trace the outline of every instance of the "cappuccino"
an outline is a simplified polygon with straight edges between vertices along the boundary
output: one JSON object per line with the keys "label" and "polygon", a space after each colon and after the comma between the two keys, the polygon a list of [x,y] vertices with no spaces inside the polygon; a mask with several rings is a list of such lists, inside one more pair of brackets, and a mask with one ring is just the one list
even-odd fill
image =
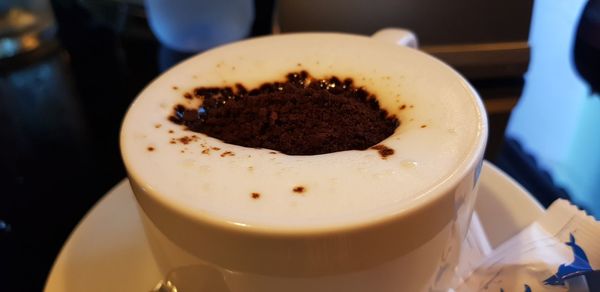
{"label": "cappuccino", "polygon": [[[147,183],[148,190],[160,195],[162,200],[188,213],[245,226],[255,226],[278,230],[325,229],[342,225],[353,225],[392,216],[410,208],[411,204],[425,197],[470,161],[469,153],[480,147],[482,131],[479,101],[472,98],[472,88],[460,78],[449,81],[446,73],[425,71],[410,62],[410,52],[396,55],[392,53],[379,56],[366,56],[368,47],[391,52],[399,48],[366,38],[352,37],[330,41],[326,35],[310,36],[310,41],[320,45],[306,48],[302,35],[287,38],[283,36],[276,40],[256,39],[238,43],[204,53],[203,58],[176,66],[177,74],[164,74],[143,91],[131,107],[124,121],[121,140],[129,175]],[[326,79],[336,76],[353,80],[353,86],[370,92],[384,112],[400,120],[400,125],[380,140],[361,150],[349,150],[311,155],[289,155],[275,149],[247,147],[231,144],[205,134],[192,131],[182,122],[187,109],[202,109],[201,100],[189,94],[197,88],[235,88],[236,84],[248,89],[257,88],[263,83],[284,82],[286,73],[308,71],[315,79]],[[271,54],[274,41],[286,46],[286,54]],[[177,123],[173,123],[174,108],[180,105],[181,118]],[[418,62],[439,63],[433,59],[425,59]]]}

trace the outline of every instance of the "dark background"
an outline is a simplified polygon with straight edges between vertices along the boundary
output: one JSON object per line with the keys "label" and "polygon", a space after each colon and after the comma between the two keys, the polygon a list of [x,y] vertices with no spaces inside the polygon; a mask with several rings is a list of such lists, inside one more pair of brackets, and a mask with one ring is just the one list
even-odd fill
{"label": "dark background", "polygon": [[[80,1],[52,1],[58,28],[58,40],[23,56],[0,62],[0,217],[0,255],[0,291],[41,291],[50,268],[62,245],[75,226],[95,202],[126,175],[120,157],[118,142],[119,126],[128,106],[145,85],[167,68],[188,55],[175,52],[161,46],[149,30],[141,7],[133,5],[110,5],[94,7],[83,7]],[[270,1],[260,1],[252,36],[270,33],[272,8]]]}

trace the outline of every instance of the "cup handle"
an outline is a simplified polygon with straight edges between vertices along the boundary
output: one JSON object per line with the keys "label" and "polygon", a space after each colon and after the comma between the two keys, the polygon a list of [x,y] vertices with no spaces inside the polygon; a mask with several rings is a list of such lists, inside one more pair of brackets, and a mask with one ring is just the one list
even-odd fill
{"label": "cup handle", "polygon": [[374,34],[371,37],[377,40],[401,46],[404,46],[416,49],[418,48],[418,40],[415,34],[411,31],[406,29],[396,28],[386,28],[378,31]]}

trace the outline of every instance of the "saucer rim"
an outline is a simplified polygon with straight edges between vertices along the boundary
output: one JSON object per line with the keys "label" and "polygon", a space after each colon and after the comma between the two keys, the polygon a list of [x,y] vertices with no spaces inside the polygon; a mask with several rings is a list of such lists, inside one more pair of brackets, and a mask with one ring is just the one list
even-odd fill
{"label": "saucer rim", "polygon": [[[515,226],[509,226],[496,222],[499,220],[486,220],[487,217],[495,217],[499,214],[491,215],[481,215],[484,213],[478,213],[491,244],[494,247],[518,232],[544,214],[544,208],[520,185],[505,173],[488,161],[484,161],[481,177],[480,193],[475,208],[476,212],[482,210],[500,212],[503,208],[492,208],[489,203],[500,204],[505,210]],[[128,180],[125,178],[108,191],[86,214],[72,231],[55,260],[46,280],[44,291],[48,292],[61,291],[77,291],[77,289],[72,290],[64,288],[70,286],[76,286],[72,278],[70,283],[65,271],[70,259],[66,256],[81,243],[81,236],[86,230],[99,228],[90,225],[93,218],[98,216],[104,211],[102,207],[117,196],[130,196],[121,198],[121,200],[128,200],[135,205],[135,200],[131,191]],[[154,275],[148,275],[148,285],[160,279],[158,267],[148,267]],[[144,241],[145,237],[134,238],[138,248],[149,250],[148,243]],[[131,223],[135,229],[142,228],[141,221]],[[487,195],[492,197],[482,200],[481,194],[488,191]],[[124,206],[115,212],[126,210],[128,206]],[[126,216],[138,216],[136,209],[135,214]],[[491,203],[490,198],[497,199]],[[506,228],[499,232],[498,228]],[[495,230],[490,230],[490,224]],[[499,195],[498,191],[502,191],[502,195]],[[135,260],[134,258],[128,260]]]}

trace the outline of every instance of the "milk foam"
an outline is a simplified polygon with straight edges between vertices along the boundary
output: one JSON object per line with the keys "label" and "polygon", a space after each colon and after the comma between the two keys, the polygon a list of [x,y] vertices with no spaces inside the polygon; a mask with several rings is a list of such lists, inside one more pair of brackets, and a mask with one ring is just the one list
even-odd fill
{"label": "milk foam", "polygon": [[[125,119],[121,135],[122,151],[129,173],[145,183],[146,189],[172,202],[178,207],[238,224],[290,228],[326,227],[341,223],[354,223],[391,214],[405,208],[448,178],[465,163],[468,156],[482,141],[482,129],[485,125],[479,102],[471,88],[449,68],[437,61],[418,52],[381,43],[365,37],[320,34],[316,35],[302,34],[257,39],[218,48],[184,62],[157,79],[142,92],[130,109]],[[264,82],[284,81],[286,73],[305,70],[318,79],[333,76],[353,78],[355,86],[361,86],[376,95],[382,107],[399,118],[401,124],[393,135],[380,143],[394,150],[394,154],[383,159],[376,150],[348,151],[312,156],[289,156],[266,149],[253,149],[227,144],[202,134],[190,132],[168,121],[174,105],[181,103],[191,106],[197,101],[183,99],[183,93],[200,86],[230,86],[236,83],[252,88]],[[173,139],[193,135],[198,138],[186,144],[169,142]],[[292,191],[297,185],[306,188],[302,193]],[[252,193],[260,193],[260,198],[252,198]]]}

